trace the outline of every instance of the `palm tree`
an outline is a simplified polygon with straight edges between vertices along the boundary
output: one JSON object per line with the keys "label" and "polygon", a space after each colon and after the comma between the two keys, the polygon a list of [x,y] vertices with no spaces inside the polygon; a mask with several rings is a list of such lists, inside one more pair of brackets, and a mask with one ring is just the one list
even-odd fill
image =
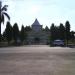
{"label": "palm tree", "polygon": [[4,19],[5,15],[10,21],[10,18],[8,14],[6,13],[8,5],[4,5],[2,8],[2,2],[0,0],[0,42],[1,40],[1,23],[5,24],[4,23]]}

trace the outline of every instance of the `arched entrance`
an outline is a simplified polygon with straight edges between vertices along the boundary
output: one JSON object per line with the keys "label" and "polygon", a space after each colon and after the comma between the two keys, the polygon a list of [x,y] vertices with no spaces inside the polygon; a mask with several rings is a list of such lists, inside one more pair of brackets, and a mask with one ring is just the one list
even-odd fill
{"label": "arched entrance", "polygon": [[39,37],[35,37],[34,40],[34,44],[40,44],[40,38]]}

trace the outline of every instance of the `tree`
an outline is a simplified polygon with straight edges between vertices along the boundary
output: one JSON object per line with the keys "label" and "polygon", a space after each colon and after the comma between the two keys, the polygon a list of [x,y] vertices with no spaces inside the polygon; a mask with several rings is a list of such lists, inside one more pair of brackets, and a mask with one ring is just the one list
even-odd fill
{"label": "tree", "polygon": [[12,27],[10,23],[11,22],[7,22],[5,32],[6,38],[8,42],[9,45],[9,43],[12,39],[13,34]]}
{"label": "tree", "polygon": [[21,42],[23,42],[25,38],[25,30],[23,25],[22,24],[20,35]]}
{"label": "tree", "polygon": [[54,29],[54,39],[60,39],[60,33],[59,26],[55,26]]}
{"label": "tree", "polygon": [[6,34],[5,29],[2,36],[3,36],[3,41],[6,41]]}
{"label": "tree", "polygon": [[17,42],[20,38],[19,35],[19,31],[18,24],[16,22],[13,27],[13,38],[16,44]]}
{"label": "tree", "polygon": [[59,36],[61,40],[65,40],[65,28],[61,22],[59,28],[60,33],[59,31]]}
{"label": "tree", "polygon": [[55,38],[55,34],[54,36],[55,32],[55,27],[53,22],[50,28],[50,32],[51,34],[50,33],[51,37],[50,38],[52,42]]}
{"label": "tree", "polygon": [[66,44],[68,44],[68,40],[70,39],[70,25],[69,21],[66,21],[65,26],[65,32]]}
{"label": "tree", "polygon": [[72,43],[74,43],[75,41],[75,35],[74,37],[75,33],[74,31],[72,31],[70,32]]}
{"label": "tree", "polygon": [[26,32],[28,32],[32,30],[33,29],[29,26],[26,26],[25,29]]}
{"label": "tree", "polygon": [[1,23],[5,24],[4,23],[4,16],[6,16],[10,21],[10,18],[8,14],[6,13],[8,5],[4,5],[2,8],[2,2],[0,0],[0,42],[1,40]]}
{"label": "tree", "polygon": [[45,28],[45,32],[46,30],[48,33],[49,29],[47,25]]}

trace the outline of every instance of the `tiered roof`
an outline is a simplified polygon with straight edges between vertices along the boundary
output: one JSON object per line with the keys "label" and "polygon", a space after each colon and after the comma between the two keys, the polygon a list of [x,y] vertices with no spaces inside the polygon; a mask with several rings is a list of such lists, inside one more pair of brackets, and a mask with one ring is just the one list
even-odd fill
{"label": "tiered roof", "polygon": [[40,25],[39,21],[36,19],[35,19],[34,23],[31,25]]}

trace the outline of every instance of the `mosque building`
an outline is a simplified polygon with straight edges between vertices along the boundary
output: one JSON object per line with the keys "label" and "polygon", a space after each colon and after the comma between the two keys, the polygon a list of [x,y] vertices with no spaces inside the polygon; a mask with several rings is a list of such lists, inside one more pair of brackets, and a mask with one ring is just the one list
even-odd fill
{"label": "mosque building", "polygon": [[31,26],[32,29],[29,33],[28,31],[27,42],[30,44],[48,44],[49,42],[50,31],[47,31],[43,30],[43,24],[42,26],[36,18],[34,22]]}

